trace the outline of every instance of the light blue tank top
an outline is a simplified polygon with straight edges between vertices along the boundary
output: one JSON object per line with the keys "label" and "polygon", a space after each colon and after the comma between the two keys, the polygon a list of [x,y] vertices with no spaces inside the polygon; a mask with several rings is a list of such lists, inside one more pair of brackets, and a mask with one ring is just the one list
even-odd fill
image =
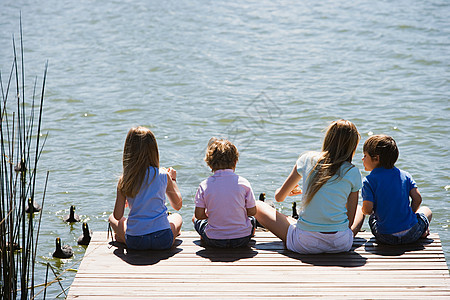
{"label": "light blue tank top", "polygon": [[[314,196],[309,204],[301,212],[297,224],[300,229],[311,231],[328,232],[343,231],[348,228],[349,221],[347,215],[346,203],[350,193],[358,191],[362,186],[361,172],[349,162],[344,162],[337,173],[324,184]],[[308,152],[300,156],[297,162],[297,171],[303,178],[303,189],[306,190],[309,183],[308,176],[318,160],[320,153],[316,152]]]}
{"label": "light blue tank top", "polygon": [[167,218],[167,208],[165,204],[165,195],[167,184],[167,174],[164,170],[153,167],[149,167],[145,178],[138,194],[133,198],[127,198],[130,210],[128,217],[126,235],[138,236],[147,234],[166,229],[170,229],[170,224]]}

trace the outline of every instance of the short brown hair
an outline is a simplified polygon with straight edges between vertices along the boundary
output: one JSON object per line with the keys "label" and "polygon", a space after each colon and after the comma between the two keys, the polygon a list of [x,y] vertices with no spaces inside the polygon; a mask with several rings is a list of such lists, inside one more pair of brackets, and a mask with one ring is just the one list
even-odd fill
{"label": "short brown hair", "polygon": [[380,166],[389,169],[393,168],[395,163],[397,160],[399,155],[399,151],[395,141],[391,136],[383,135],[374,135],[365,141],[363,148],[363,152],[367,153],[370,157],[374,157],[379,156],[379,160]]}
{"label": "short brown hair", "polygon": [[239,157],[239,153],[235,145],[229,141],[225,139],[220,139],[212,138],[209,142],[206,152],[205,159],[204,159],[208,166],[214,171],[224,169],[230,169],[235,168],[237,162]]}

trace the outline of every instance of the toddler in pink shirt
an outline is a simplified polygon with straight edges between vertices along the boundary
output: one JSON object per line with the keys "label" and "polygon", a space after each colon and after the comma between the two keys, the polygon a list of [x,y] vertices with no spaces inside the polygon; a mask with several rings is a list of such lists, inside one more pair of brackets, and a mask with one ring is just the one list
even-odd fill
{"label": "toddler in pink shirt", "polygon": [[223,248],[229,248],[242,247],[247,245],[254,233],[255,225],[256,204],[254,194],[250,184],[246,179],[234,173],[239,156],[237,148],[228,140],[212,138],[209,142],[206,152],[205,161],[211,169],[214,174],[200,183],[195,198],[195,213],[193,219],[194,226],[196,230],[200,235],[202,240],[209,246]]}

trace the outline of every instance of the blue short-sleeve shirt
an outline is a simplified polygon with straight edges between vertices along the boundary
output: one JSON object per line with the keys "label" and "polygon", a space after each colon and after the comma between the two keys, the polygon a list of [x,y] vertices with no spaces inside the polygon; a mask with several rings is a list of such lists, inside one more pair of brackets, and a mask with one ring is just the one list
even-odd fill
{"label": "blue short-sleeve shirt", "polygon": [[390,234],[399,232],[410,228],[417,223],[417,218],[410,205],[410,200],[409,195],[411,190],[417,187],[416,183],[410,174],[395,167],[391,169],[386,169],[381,167],[373,169],[370,174],[364,178],[363,182],[362,195],[363,201],[368,201],[373,202],[373,209],[377,222],[378,232],[382,234]]}

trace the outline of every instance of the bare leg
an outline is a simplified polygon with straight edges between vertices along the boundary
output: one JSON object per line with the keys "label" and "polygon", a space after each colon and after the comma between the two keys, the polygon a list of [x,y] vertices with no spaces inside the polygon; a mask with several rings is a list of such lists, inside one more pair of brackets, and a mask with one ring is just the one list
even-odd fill
{"label": "bare leg", "polygon": [[[420,206],[416,213],[423,213],[427,218],[429,222],[431,222],[432,216],[432,211],[426,206]],[[421,237],[424,238],[428,236],[430,231],[429,232],[429,228],[428,228]]]}
{"label": "bare leg", "polygon": [[286,243],[286,239],[289,226],[298,222],[293,218],[289,217],[280,213],[275,209],[266,203],[261,201],[257,201],[257,212],[255,216],[259,223],[260,223],[266,228]]}
{"label": "bare leg", "polygon": [[177,213],[173,213],[168,216],[168,219],[171,227],[172,233],[173,231],[174,241],[172,242],[175,242],[176,237],[180,235],[181,227],[183,222],[182,219],[181,215]]}
{"label": "bare leg", "polygon": [[112,213],[109,218],[109,222],[111,226],[111,227],[115,233],[115,239],[119,242],[125,244],[126,244],[125,239],[126,227],[126,223],[127,219],[124,217],[123,217],[119,220],[115,219]]}
{"label": "bare leg", "polygon": [[351,227],[352,233],[353,231],[353,236],[356,236],[357,234],[360,230],[364,222],[365,217],[362,211],[362,207],[359,205],[358,205],[353,223]]}

